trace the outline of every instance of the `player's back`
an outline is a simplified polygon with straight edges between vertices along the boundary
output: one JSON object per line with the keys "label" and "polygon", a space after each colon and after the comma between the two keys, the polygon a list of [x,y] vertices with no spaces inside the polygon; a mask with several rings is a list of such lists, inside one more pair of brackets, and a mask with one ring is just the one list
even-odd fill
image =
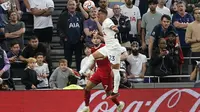
{"label": "player's back", "polygon": [[102,26],[103,30],[102,28],[103,31],[105,44],[107,48],[116,48],[117,46],[117,49],[120,45],[118,39],[115,37],[116,33],[115,31],[111,30],[111,27],[115,25],[114,24],[110,18],[106,18],[103,23]]}
{"label": "player's back", "polygon": [[[111,67],[110,62],[107,57],[105,58],[100,60],[96,60],[97,66],[99,69],[107,69],[111,70]],[[97,47],[92,47],[91,49],[92,54],[93,53],[99,49],[105,46],[105,44],[101,44]]]}

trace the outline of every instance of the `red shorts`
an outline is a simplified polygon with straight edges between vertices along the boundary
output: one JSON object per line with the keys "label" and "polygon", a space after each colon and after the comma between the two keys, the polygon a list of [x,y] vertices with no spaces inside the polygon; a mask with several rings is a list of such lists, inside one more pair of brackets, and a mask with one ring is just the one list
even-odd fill
{"label": "red shorts", "polygon": [[97,70],[92,76],[89,80],[93,83],[97,85],[100,83],[102,83],[103,86],[105,91],[108,92],[112,90],[113,88],[113,78],[111,74],[111,70],[107,71],[102,69],[97,69]]}

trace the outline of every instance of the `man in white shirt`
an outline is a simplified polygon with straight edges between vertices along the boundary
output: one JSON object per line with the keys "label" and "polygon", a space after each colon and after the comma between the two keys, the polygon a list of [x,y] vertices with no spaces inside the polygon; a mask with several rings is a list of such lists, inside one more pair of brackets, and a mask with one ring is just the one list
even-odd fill
{"label": "man in white shirt", "polygon": [[143,82],[144,80],[144,75],[146,71],[146,66],[147,60],[146,56],[140,53],[139,52],[139,43],[135,41],[133,42],[132,42],[131,46],[132,52],[126,59],[126,60],[129,64],[130,66],[129,75],[127,77],[129,81],[134,82]]}
{"label": "man in white shirt", "polygon": [[38,38],[40,42],[43,42],[48,43],[52,41],[53,29],[52,15],[51,17],[53,10],[54,12],[54,2],[51,0],[30,0],[28,1],[30,5],[30,10],[34,17],[34,33]]}
{"label": "man in white shirt", "polygon": [[[163,16],[165,14],[171,16],[171,14],[170,9],[164,6],[166,2],[166,0],[158,0],[158,4],[156,8],[156,11],[162,14]],[[149,8],[148,11],[150,11]]]}
{"label": "man in white shirt", "polygon": [[136,34],[140,35],[141,25],[141,18],[140,11],[138,7],[132,4],[132,0],[125,0],[125,4],[121,6],[121,13],[126,16],[130,18],[131,28],[130,32],[129,33],[133,38],[132,37],[131,41],[135,40],[139,41],[135,38],[134,38]]}
{"label": "man in white shirt", "polygon": [[108,3],[109,5],[108,0],[99,0],[99,6],[98,11],[99,9],[103,9],[107,10],[108,14],[107,17],[109,18],[113,17],[114,14],[112,9],[108,7]]}

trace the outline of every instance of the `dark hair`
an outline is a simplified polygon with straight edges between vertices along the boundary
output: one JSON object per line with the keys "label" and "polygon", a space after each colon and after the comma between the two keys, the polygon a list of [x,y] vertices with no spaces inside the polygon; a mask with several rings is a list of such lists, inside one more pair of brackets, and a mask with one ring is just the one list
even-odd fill
{"label": "dark hair", "polygon": [[12,13],[14,13],[19,14],[15,11],[12,11],[8,12],[8,17],[10,17]]}
{"label": "dark hair", "polygon": [[41,52],[37,52],[39,53],[36,53],[35,57],[37,58],[39,55],[44,57],[44,54]]}
{"label": "dark hair", "polygon": [[29,40],[29,41],[32,40],[38,39],[38,37],[36,36],[32,36]]}
{"label": "dark hair", "polygon": [[156,0],[148,0],[148,4],[150,5],[151,4],[158,4],[158,1]]}
{"label": "dark hair", "polygon": [[13,41],[10,46],[11,47],[15,46],[13,45],[19,44],[17,41]]}
{"label": "dark hair", "polygon": [[180,4],[184,4],[185,7],[186,5],[187,4],[183,1],[180,1],[176,3],[178,4],[176,5]]}
{"label": "dark hair", "polygon": [[75,76],[71,75],[69,75],[68,77],[69,83],[68,81],[68,85],[75,84],[77,84],[77,78]]}
{"label": "dark hair", "polygon": [[99,9],[99,12],[101,12],[105,14],[105,15],[109,15],[108,14],[107,10],[103,9]]}
{"label": "dark hair", "polygon": [[166,19],[171,21],[171,17],[168,15],[164,14],[163,16],[162,14],[161,21],[165,18],[166,18]]}

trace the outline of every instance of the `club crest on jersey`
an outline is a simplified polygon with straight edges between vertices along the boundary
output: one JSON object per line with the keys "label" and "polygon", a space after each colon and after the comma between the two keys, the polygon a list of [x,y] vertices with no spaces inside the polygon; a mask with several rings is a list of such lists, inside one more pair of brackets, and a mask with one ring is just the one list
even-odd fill
{"label": "club crest on jersey", "polygon": [[69,28],[80,28],[80,27],[79,23],[70,23],[69,26]]}

